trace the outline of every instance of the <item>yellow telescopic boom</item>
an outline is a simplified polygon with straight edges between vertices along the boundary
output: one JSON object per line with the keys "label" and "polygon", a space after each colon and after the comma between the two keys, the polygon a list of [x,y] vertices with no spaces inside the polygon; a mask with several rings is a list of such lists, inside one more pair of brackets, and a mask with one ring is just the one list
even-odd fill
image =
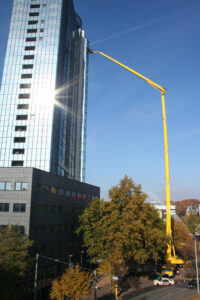
{"label": "yellow telescopic boom", "polygon": [[175,257],[177,256],[172,257],[172,241],[171,223],[170,204],[170,187],[169,166],[168,146],[167,133],[166,115],[165,108],[165,102],[164,95],[166,92],[165,88],[164,88],[141,74],[137,72],[125,65],[100,51],[94,51],[90,49],[88,49],[89,53],[99,54],[105,57],[124,68],[130,72],[144,80],[150,85],[154,88],[161,91],[162,113],[163,119],[164,141],[165,164],[165,176],[166,198],[166,233],[169,238],[169,242],[168,244],[166,262],[174,264],[178,263],[182,265],[183,261],[177,258]]}

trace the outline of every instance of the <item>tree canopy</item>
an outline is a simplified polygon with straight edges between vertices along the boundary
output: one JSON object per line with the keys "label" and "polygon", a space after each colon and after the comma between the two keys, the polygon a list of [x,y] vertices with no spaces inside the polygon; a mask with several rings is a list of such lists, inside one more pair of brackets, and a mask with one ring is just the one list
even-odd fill
{"label": "tree canopy", "polygon": [[27,273],[31,265],[31,261],[28,250],[32,243],[26,236],[17,231],[15,226],[7,226],[0,230],[0,298],[5,300],[12,299],[22,299],[24,294],[28,289],[24,282],[26,278]]}
{"label": "tree canopy", "polygon": [[158,262],[162,260],[166,251],[167,238],[165,234],[165,226],[163,222],[159,217],[157,210],[150,204],[145,202],[147,195],[141,191],[141,185],[135,185],[130,177],[125,176],[118,185],[111,188],[109,192],[110,201],[106,201],[95,198],[79,218],[80,224],[77,233],[83,232],[83,237],[84,245],[87,249],[88,255],[93,258],[93,261],[101,259],[106,260],[110,260],[116,266],[120,256],[122,263],[132,260],[140,263],[144,263],[148,261]]}
{"label": "tree canopy", "polygon": [[173,230],[174,242],[175,246],[177,251],[183,259],[190,259],[194,257],[194,251],[193,246],[194,242],[187,227],[183,222],[182,219],[177,218],[174,222]]}
{"label": "tree canopy", "polygon": [[59,280],[54,280],[52,284],[50,295],[50,299],[60,300],[71,299],[79,299],[80,294],[89,294],[90,290],[89,274],[83,271],[81,271],[79,265],[76,265],[75,270],[73,267],[69,267]]}
{"label": "tree canopy", "polygon": [[186,216],[182,217],[182,219],[188,228],[191,233],[193,234],[197,233],[200,234],[200,216],[199,216],[195,214],[192,213],[188,216]]}
{"label": "tree canopy", "polygon": [[186,200],[175,201],[171,201],[171,205],[172,204],[176,206],[176,211],[179,215],[183,214],[184,215],[188,206],[200,204],[200,200],[196,199],[184,199]]}

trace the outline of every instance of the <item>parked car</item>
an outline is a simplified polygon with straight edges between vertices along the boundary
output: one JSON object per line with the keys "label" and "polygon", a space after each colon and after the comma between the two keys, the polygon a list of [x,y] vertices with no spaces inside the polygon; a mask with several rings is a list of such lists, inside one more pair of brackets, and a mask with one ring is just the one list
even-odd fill
{"label": "parked car", "polygon": [[154,280],[153,285],[160,286],[167,286],[174,285],[174,283],[175,283],[173,279],[163,278],[160,280]]}
{"label": "parked car", "polygon": [[[192,280],[186,284],[187,289],[188,288],[195,289],[197,288],[197,280],[193,280],[195,279]],[[199,282],[199,287],[200,285],[200,280]]]}

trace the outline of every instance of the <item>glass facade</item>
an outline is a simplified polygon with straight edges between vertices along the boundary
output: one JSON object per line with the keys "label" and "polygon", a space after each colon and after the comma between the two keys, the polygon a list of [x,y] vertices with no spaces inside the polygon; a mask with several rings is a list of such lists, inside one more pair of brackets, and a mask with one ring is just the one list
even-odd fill
{"label": "glass facade", "polygon": [[81,28],[81,20],[75,12],[72,0],[14,0],[8,41],[2,80],[0,96],[0,137],[1,141],[0,150],[0,167],[33,167],[78,180],[84,181],[85,173],[85,148],[86,108],[87,64],[87,41],[84,36],[84,32]]}

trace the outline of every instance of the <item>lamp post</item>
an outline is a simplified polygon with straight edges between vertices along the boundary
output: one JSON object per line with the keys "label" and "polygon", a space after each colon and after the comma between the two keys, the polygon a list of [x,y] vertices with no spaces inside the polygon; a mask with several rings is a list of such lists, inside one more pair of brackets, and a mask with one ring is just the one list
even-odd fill
{"label": "lamp post", "polygon": [[36,253],[36,258],[35,271],[34,286],[34,300],[38,299],[37,298],[37,284],[38,270],[38,261],[39,255],[40,254]]}
{"label": "lamp post", "polygon": [[55,259],[55,280],[57,276],[57,265],[58,259]]}
{"label": "lamp post", "polygon": [[71,259],[73,255],[71,253],[69,256],[69,266],[73,265],[72,264]]}
{"label": "lamp post", "polygon": [[83,260],[83,256],[82,258],[84,251],[82,249],[81,254],[81,267],[82,269]]}
{"label": "lamp post", "polygon": [[197,284],[197,292],[199,295],[199,281],[198,266],[198,262],[197,253],[196,238],[195,239],[194,243],[195,253],[195,258],[196,270]]}
{"label": "lamp post", "polygon": [[197,293],[200,294],[199,287],[199,281],[198,266],[198,259],[197,252],[196,237],[194,241],[194,247],[193,245],[189,245],[184,243],[181,243],[181,245],[189,246],[194,248],[195,258],[196,273],[197,289]]}

